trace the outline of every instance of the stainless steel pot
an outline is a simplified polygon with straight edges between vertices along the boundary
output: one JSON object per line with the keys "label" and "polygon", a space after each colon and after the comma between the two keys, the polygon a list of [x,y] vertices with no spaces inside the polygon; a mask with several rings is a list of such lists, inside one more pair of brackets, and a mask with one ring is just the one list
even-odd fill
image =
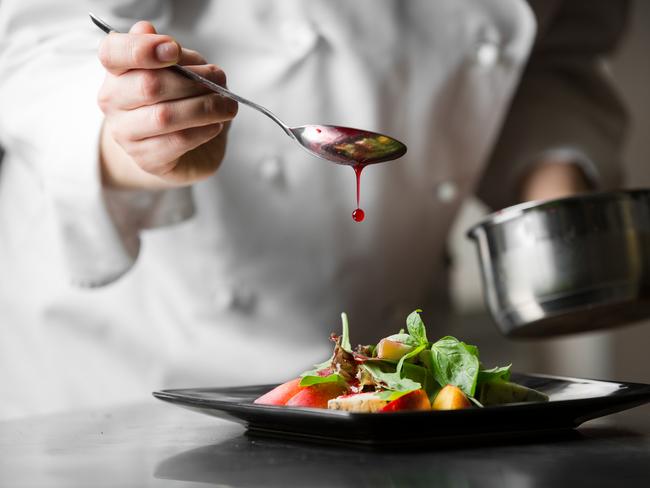
{"label": "stainless steel pot", "polygon": [[490,215],[469,230],[468,235],[477,245],[486,301],[492,316],[502,333],[513,338],[550,336],[616,326],[650,317],[650,190],[634,190],[591,194],[549,201],[528,203],[510,207]]}

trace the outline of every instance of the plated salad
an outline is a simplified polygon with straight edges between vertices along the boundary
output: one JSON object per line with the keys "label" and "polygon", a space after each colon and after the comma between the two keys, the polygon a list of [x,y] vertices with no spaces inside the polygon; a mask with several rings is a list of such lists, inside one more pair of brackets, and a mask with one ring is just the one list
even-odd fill
{"label": "plated salad", "polygon": [[510,381],[511,365],[487,368],[480,362],[478,348],[448,335],[434,342],[428,341],[425,326],[420,315],[421,310],[416,310],[406,318],[406,329],[382,339],[375,345],[360,345],[353,349],[350,344],[347,314],[342,314],[342,335],[332,334],[331,338],[335,345],[332,356],[326,361],[305,372],[299,377],[278,386],[255,400],[255,404],[301,407],[324,408],[354,412],[392,412],[406,410],[453,410],[522,402],[538,402],[549,401],[545,394]]}

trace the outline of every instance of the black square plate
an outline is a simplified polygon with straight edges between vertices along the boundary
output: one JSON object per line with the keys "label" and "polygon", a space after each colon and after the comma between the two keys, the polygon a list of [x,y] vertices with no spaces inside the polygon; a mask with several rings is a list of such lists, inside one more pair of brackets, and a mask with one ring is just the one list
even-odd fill
{"label": "black square plate", "polygon": [[486,438],[546,432],[550,430],[575,428],[586,421],[637,406],[650,401],[650,385],[537,375],[512,374],[513,381],[546,393],[551,400],[541,403],[524,403],[451,411],[411,411],[388,413],[353,413],[323,409],[254,405],[253,400],[277,385],[165,390],[152,393],[156,398],[209,415],[234,421],[246,425],[251,432],[259,434],[307,439],[328,442],[339,442],[369,445],[398,445],[415,444],[443,438]]}

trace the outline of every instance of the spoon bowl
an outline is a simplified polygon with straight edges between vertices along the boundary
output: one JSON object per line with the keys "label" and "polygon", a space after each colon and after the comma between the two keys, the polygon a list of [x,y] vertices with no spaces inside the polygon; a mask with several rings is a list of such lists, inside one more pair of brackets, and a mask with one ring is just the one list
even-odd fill
{"label": "spoon bowl", "polygon": [[353,128],[328,125],[306,125],[290,129],[295,138],[307,151],[316,156],[343,165],[368,165],[396,159],[404,155],[407,150],[406,146],[399,141],[383,134]]}

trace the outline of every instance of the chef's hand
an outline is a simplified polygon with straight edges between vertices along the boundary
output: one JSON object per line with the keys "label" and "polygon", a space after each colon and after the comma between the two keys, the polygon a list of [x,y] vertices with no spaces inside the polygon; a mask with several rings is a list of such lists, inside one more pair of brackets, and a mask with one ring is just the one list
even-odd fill
{"label": "chef's hand", "polygon": [[586,192],[593,189],[580,166],[570,161],[550,159],[543,161],[536,165],[526,174],[521,183],[521,197],[522,201],[542,200],[560,198]]}
{"label": "chef's hand", "polygon": [[98,95],[98,103],[105,116],[100,142],[100,154],[103,185],[122,188],[159,189],[187,185],[208,177],[217,170],[224,156],[228,123],[237,113],[237,103],[209,91],[197,83],[163,68],[178,63],[225,87],[225,73],[214,65],[208,64],[198,52],[183,48],[169,36],[158,35],[150,22],[137,22],[128,34],[110,33],[100,45],[98,56],[108,73]]}

